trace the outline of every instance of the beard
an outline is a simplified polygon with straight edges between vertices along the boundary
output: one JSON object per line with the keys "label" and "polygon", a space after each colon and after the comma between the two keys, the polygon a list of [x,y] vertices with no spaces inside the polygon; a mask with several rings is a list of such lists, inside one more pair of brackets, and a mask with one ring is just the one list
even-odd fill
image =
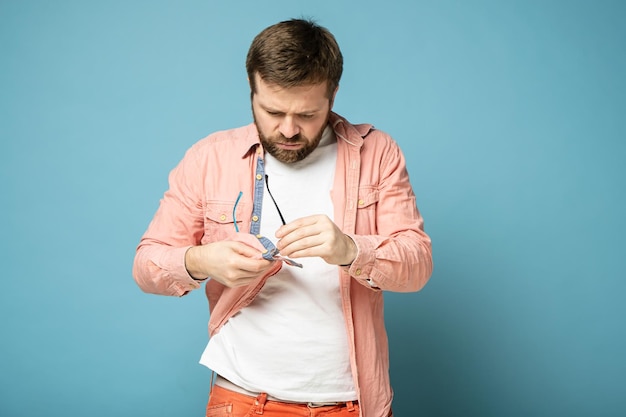
{"label": "beard", "polygon": [[[265,151],[281,162],[286,163],[294,163],[303,160],[315,150],[321,141],[323,134],[328,122],[328,116],[326,123],[323,124],[319,132],[312,138],[307,137],[299,133],[288,139],[283,135],[279,133],[274,136],[264,136],[254,116],[254,121],[259,135],[260,141]],[[298,149],[294,150],[281,149],[277,146],[276,143],[299,143],[304,145]]]}

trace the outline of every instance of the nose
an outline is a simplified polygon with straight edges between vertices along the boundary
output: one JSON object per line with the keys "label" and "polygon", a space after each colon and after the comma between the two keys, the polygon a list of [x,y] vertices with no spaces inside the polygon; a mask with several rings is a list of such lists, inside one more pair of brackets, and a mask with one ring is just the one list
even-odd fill
{"label": "nose", "polygon": [[299,133],[299,128],[295,122],[294,118],[290,116],[285,116],[281,121],[279,128],[279,132],[285,137],[289,139],[295,136]]}

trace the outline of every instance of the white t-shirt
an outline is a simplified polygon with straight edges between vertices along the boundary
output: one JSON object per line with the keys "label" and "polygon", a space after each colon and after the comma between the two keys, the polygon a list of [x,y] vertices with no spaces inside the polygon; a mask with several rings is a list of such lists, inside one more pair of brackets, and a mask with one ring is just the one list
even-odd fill
{"label": "white t-shirt", "polygon": [[[350,367],[349,349],[340,295],[337,266],[328,264],[320,258],[297,258],[304,265],[302,269],[284,264],[280,272],[270,278],[252,303],[230,319],[210,340],[199,362],[239,386],[253,392],[263,392],[285,401],[312,402],[349,401],[357,398]],[[305,160],[286,165],[266,153],[265,166],[269,187],[287,223],[301,217],[322,213],[333,219],[333,207],[330,195],[334,178],[337,146],[333,131],[327,126],[319,146]],[[282,224],[276,208],[265,188],[261,220],[261,234],[276,242],[274,233]]]}

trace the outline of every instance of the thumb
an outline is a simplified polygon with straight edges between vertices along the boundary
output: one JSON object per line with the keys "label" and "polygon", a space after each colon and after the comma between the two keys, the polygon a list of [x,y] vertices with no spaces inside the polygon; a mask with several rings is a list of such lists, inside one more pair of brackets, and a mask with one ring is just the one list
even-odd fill
{"label": "thumb", "polygon": [[265,248],[256,236],[248,233],[236,233],[232,238],[233,241],[238,242],[244,244],[240,246],[242,251],[246,252],[241,254],[248,256],[253,257],[260,257],[261,253],[263,253],[267,250]]}

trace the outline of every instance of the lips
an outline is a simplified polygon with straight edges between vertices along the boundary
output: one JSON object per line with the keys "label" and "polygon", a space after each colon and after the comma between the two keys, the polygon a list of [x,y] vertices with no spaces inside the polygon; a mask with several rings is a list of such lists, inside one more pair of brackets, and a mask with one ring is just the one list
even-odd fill
{"label": "lips", "polygon": [[304,145],[300,143],[276,143],[276,146],[282,149],[291,150],[295,150],[299,149]]}

